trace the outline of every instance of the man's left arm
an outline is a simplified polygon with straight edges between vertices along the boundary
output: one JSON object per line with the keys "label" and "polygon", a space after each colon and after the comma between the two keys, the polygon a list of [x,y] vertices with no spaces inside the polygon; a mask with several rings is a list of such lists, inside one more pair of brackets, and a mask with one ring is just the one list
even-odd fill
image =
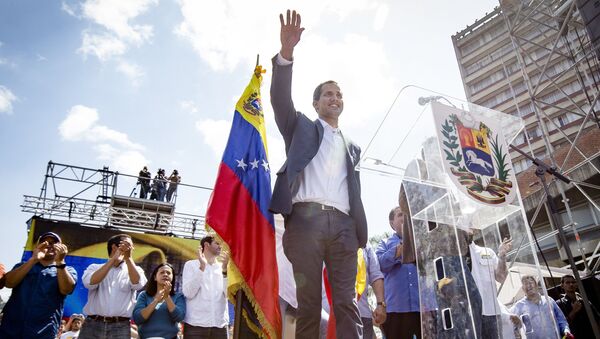
{"label": "man's left arm", "polygon": [[[77,278],[77,274],[75,270],[71,267],[63,266],[65,267],[57,269],[57,277],[59,290],[62,295],[68,295],[72,293],[75,287]],[[54,247],[56,254],[55,260],[58,267],[59,266],[66,265],[65,258],[68,252],[67,246],[61,243],[56,243]]]}
{"label": "man's left arm", "polygon": [[508,269],[506,259],[507,254],[510,250],[512,246],[512,241],[509,239],[505,239],[500,246],[498,252],[498,262],[496,266],[495,273],[495,278],[498,283],[503,283],[508,275]]}

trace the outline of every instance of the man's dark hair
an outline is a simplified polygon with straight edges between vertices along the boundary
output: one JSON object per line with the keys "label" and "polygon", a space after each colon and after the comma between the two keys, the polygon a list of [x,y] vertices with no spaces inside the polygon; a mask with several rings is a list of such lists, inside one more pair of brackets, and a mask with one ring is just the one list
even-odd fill
{"label": "man's dark hair", "polygon": [[318,101],[321,95],[322,91],[322,87],[327,84],[333,84],[339,87],[337,82],[332,80],[328,80],[318,85],[315,89],[313,93],[313,101]]}
{"label": "man's dark hair", "polygon": [[572,275],[567,274],[562,277],[561,278],[561,284],[563,284],[565,282],[566,278],[570,278],[574,280],[575,280],[574,276]]}
{"label": "man's dark hair", "polygon": [[211,243],[214,241],[214,237],[212,236],[206,236],[202,238],[200,243],[201,245],[202,251],[204,251],[204,247],[205,243],[213,244]]}
{"label": "man's dark hair", "polygon": [[397,207],[392,208],[389,214],[389,220],[390,222],[393,221],[394,218],[397,210],[401,208],[399,206],[395,206]]}
{"label": "man's dark hair", "polygon": [[155,296],[157,292],[157,284],[156,277],[160,268],[166,266],[171,268],[172,274],[172,279],[171,283],[172,287],[169,294],[172,296],[175,294],[176,278],[175,270],[171,264],[167,263],[160,264],[154,269],[150,278],[147,282],[145,288],[147,295],[151,296]]}
{"label": "man's dark hair", "polygon": [[119,243],[125,238],[131,238],[132,237],[126,234],[119,234],[114,236],[110,237],[107,243],[107,248],[108,254],[110,257],[112,250],[112,245],[120,246],[119,245]]}

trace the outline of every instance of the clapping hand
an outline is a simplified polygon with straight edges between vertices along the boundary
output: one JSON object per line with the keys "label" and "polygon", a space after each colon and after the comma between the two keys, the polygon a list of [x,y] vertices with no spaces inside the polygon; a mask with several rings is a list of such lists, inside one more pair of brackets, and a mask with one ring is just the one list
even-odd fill
{"label": "clapping hand", "polygon": [[154,297],[154,302],[158,303],[157,304],[163,301],[166,295],[168,295],[165,290],[165,288],[158,290],[157,291]]}
{"label": "clapping hand", "polygon": [[221,256],[222,267],[223,271],[225,271],[227,270],[227,266],[229,261],[229,253],[225,251],[222,251]]}
{"label": "clapping hand", "polygon": [[200,270],[203,271],[208,263],[206,258],[203,252],[201,247],[199,247],[197,252],[198,256],[198,259],[200,263]]}
{"label": "clapping hand", "polygon": [[512,239],[506,238],[504,238],[504,239],[500,246],[499,245],[498,255],[499,257],[504,258],[505,258],[507,253],[512,249]]}
{"label": "clapping hand", "polygon": [[56,243],[52,246],[54,246],[54,250],[56,254],[55,261],[60,263],[65,261],[64,260],[64,259],[68,253],[68,249],[67,246],[61,243]]}
{"label": "clapping hand", "polygon": [[32,257],[35,261],[39,261],[43,259],[46,255],[50,247],[49,243],[46,241],[42,241],[44,242],[39,243],[33,251],[32,256]]}
{"label": "clapping hand", "polygon": [[163,291],[164,291],[163,300],[165,300],[170,294],[172,289],[172,285],[170,281],[166,281],[164,284]]}
{"label": "clapping hand", "polygon": [[123,255],[123,260],[126,260],[130,258],[133,250],[133,245],[131,242],[127,241],[122,241],[119,245],[119,249],[120,251]]}

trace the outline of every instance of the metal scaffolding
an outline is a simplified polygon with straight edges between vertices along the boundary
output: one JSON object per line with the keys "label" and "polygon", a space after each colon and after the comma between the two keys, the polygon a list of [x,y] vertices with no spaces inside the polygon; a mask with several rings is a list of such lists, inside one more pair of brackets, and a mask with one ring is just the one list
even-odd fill
{"label": "metal scaffolding", "polygon": [[[577,145],[585,130],[600,127],[598,115],[600,91],[599,66],[595,51],[591,43],[577,7],[576,0],[535,0],[531,1],[511,0],[500,0],[501,10],[523,79],[534,109],[535,119],[542,132],[542,137],[550,163],[561,172],[569,174],[577,167],[585,165],[591,168],[595,175],[600,173],[592,158],[586,155]],[[596,246],[593,255],[588,259],[584,250],[574,221],[571,207],[565,191],[574,188],[600,212],[600,207],[583,188],[600,189],[600,187],[583,182],[574,181],[568,185],[562,182],[553,180],[554,189],[551,195],[555,194],[560,197],[567,215],[566,225],[556,225],[559,221],[551,215],[546,193],[540,197],[530,225],[534,224],[543,204],[546,209],[550,225],[554,231],[552,235],[558,234],[561,238],[557,243],[559,250],[561,246],[569,259],[570,266],[579,282],[580,291],[587,300],[575,265],[584,264],[586,276],[593,273],[598,267],[590,268],[593,259],[598,257],[600,246]],[[583,118],[576,133],[569,135],[563,131],[549,111],[556,111],[564,113],[571,113]],[[555,157],[555,149],[550,139],[549,124],[553,125],[569,145],[568,152],[560,164]],[[575,263],[563,231],[566,228],[572,231],[582,260]],[[567,168],[570,159],[577,154],[584,159],[573,167]],[[567,74],[571,80],[574,72],[576,81],[567,84]],[[584,95],[583,100],[574,100],[575,96]],[[593,326],[594,334],[599,335],[597,326]],[[558,101],[554,93],[561,93]]]}
{"label": "metal scaffolding", "polygon": [[[122,195],[118,195],[118,181],[120,177],[135,179],[139,177],[112,171],[105,167],[101,169],[94,169],[58,163],[49,161],[39,196],[24,195],[24,199],[21,205],[22,211],[37,216],[49,219],[76,222],[86,226],[121,229],[130,231],[151,233],[182,237],[199,238],[205,235],[205,216],[195,214],[175,212],[175,203],[162,202]],[[182,183],[178,185],[198,190],[211,190],[210,188]]]}

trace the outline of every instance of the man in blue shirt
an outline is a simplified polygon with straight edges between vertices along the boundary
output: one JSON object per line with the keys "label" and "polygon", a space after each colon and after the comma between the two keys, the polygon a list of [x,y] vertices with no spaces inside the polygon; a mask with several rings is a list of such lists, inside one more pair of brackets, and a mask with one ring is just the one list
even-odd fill
{"label": "man in blue shirt", "polygon": [[74,289],[77,278],[77,274],[74,268],[65,264],[65,257],[68,253],[67,246],[62,243],[59,235],[50,231],[40,236],[30,259],[25,262],[17,264],[10,272],[6,273],[5,278],[6,287],[14,289],[4,309],[4,313],[0,327],[0,338],[43,338],[52,339],[56,337],[63,312],[64,300]]}
{"label": "man in blue shirt", "polygon": [[554,300],[546,296],[540,294],[538,284],[534,276],[528,275],[521,276],[522,288],[525,296],[514,304],[510,310],[514,314],[519,317],[513,316],[511,318],[514,323],[519,326],[523,325],[528,339],[539,339],[562,338],[563,336],[567,338],[573,338],[566,319],[564,315]]}
{"label": "man in blue shirt", "polygon": [[366,288],[358,302],[359,312],[363,326],[363,339],[371,339],[376,338],[373,327],[374,324],[378,326],[385,322],[386,314],[384,291],[384,277],[380,269],[378,261],[374,251],[368,243],[363,250],[363,255],[367,269],[366,274],[368,284],[372,286],[374,294],[376,298],[376,307],[372,312],[368,302],[368,294]]}
{"label": "man in blue shirt", "polygon": [[389,213],[389,222],[395,233],[386,240],[382,240],[376,251],[381,270],[384,275],[384,285],[387,314],[387,318],[383,326],[383,330],[387,338],[401,339],[405,338],[410,339],[421,337],[421,327],[419,294],[417,270],[414,259],[408,260],[403,260],[403,246],[402,231],[407,215],[400,207],[396,207]]}

